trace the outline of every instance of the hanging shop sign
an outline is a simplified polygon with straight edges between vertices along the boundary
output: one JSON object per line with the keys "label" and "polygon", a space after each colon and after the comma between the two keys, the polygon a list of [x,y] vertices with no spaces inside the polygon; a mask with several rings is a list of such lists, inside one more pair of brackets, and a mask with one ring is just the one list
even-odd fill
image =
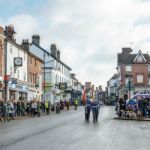
{"label": "hanging shop sign", "polygon": [[67,83],[59,83],[59,89],[62,90],[66,90],[67,88]]}

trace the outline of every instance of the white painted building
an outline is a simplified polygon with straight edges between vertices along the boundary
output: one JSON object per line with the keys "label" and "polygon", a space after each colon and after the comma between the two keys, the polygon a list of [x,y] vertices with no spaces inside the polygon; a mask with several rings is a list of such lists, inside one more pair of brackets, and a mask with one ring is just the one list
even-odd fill
{"label": "white painted building", "polygon": [[4,32],[2,27],[0,27],[0,99],[3,99],[4,95],[4,89],[3,91],[4,85],[4,80],[3,82],[4,72]]}
{"label": "white painted building", "polygon": [[[26,51],[23,49],[22,49],[20,45],[19,45],[15,42],[8,39],[6,39],[5,45],[6,43],[7,57],[7,62],[6,75],[8,76],[9,80],[7,87],[7,96],[8,94],[7,100],[19,100],[17,99],[26,100],[27,98],[28,89],[27,74],[27,59],[28,55]],[[22,65],[18,67],[16,66],[15,68],[15,59],[18,57],[22,59]]]}
{"label": "white painted building", "polygon": [[114,101],[117,95],[118,97],[118,85],[117,74],[114,74],[112,77],[107,83],[108,97],[111,101],[113,99]]}
{"label": "white painted building", "polygon": [[57,49],[55,44],[52,44],[50,50],[48,51],[41,47],[40,44],[40,38],[38,35],[34,35],[33,37],[32,35],[32,42],[30,48],[30,52],[32,53],[41,59],[45,62],[45,65],[43,65],[43,101],[49,101],[53,104],[54,102],[59,101],[62,99],[70,99],[71,95],[72,94],[67,93],[66,94],[64,90],[60,90],[59,88],[59,84],[62,83],[66,83],[68,87],[70,80],[70,74],[71,68],[64,63],[60,60],[60,53]]}

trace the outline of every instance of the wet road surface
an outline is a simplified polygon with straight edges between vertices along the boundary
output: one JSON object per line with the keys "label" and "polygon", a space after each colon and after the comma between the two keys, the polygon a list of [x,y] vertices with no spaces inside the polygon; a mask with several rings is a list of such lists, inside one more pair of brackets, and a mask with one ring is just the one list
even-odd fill
{"label": "wet road surface", "polygon": [[99,117],[99,121],[93,124],[91,117],[89,122],[85,122],[84,117],[84,110],[81,106],[76,112],[75,110],[65,111],[60,114],[54,114],[37,118],[25,118],[20,120],[16,120],[4,123],[0,123],[0,150],[101,150],[150,150],[150,122],[144,122],[121,120],[114,120],[113,118],[115,115],[114,107],[109,107],[103,106],[100,111]]}

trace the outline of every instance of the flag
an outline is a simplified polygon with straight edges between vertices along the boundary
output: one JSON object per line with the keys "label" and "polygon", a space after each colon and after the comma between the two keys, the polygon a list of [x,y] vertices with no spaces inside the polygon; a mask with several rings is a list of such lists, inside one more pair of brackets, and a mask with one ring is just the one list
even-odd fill
{"label": "flag", "polygon": [[86,101],[86,89],[85,86],[82,94],[82,101],[84,105]]}

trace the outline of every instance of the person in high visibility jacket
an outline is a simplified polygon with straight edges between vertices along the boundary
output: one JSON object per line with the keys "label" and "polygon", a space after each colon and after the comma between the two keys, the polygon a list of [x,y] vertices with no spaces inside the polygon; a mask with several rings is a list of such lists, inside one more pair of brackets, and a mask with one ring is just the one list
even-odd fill
{"label": "person in high visibility jacket", "polygon": [[75,99],[74,103],[75,107],[75,110],[77,110],[78,103],[78,99]]}
{"label": "person in high visibility jacket", "polygon": [[50,112],[50,103],[51,102],[47,101],[45,103],[46,114],[49,114]]}

